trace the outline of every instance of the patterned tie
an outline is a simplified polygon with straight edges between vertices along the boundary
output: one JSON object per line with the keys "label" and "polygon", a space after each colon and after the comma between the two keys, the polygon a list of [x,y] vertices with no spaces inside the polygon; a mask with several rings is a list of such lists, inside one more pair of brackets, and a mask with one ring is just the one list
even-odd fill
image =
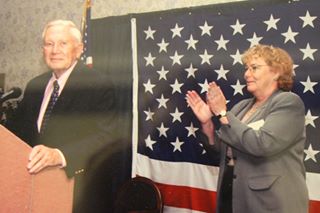
{"label": "patterned tie", "polygon": [[46,127],[46,125],[50,117],[50,115],[55,104],[58,99],[59,93],[59,85],[57,80],[56,79],[53,83],[53,91],[52,93],[48,104],[43,118],[41,126],[40,133],[41,134],[43,133]]}

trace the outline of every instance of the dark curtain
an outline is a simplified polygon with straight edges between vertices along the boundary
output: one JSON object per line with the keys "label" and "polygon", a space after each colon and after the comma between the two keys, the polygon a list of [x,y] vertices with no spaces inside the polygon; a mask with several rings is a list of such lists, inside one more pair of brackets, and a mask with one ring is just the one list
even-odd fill
{"label": "dark curtain", "polygon": [[116,96],[115,112],[118,116],[117,123],[119,128],[116,131],[115,137],[127,140],[127,142],[131,143],[132,110],[132,62],[131,39],[131,31],[130,16],[119,16],[117,17],[109,17],[101,19],[94,19],[91,24],[92,36],[91,42],[93,61],[93,67],[97,70],[106,73],[110,78],[115,88]]}
{"label": "dark curtain", "polygon": [[77,212],[112,212],[114,200],[118,189],[125,181],[131,177],[131,160],[132,156],[131,145],[132,113],[132,82],[131,33],[130,16],[117,16],[91,20],[91,43],[93,62],[93,68],[108,75],[113,84],[116,95],[116,102],[113,113],[114,120],[112,124],[107,124],[115,127],[111,137],[112,144],[108,146],[90,162],[90,176],[85,177],[85,184],[84,188],[85,200],[81,201],[77,208]]}

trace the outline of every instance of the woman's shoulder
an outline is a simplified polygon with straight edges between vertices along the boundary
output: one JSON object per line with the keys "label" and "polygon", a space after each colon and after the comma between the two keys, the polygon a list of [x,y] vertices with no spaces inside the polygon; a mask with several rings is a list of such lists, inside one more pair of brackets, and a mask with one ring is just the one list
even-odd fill
{"label": "woman's shoulder", "polygon": [[281,91],[274,95],[274,96],[271,101],[272,105],[278,105],[288,107],[296,108],[296,107],[300,108],[304,108],[304,103],[300,96],[297,94],[293,92],[289,91]]}
{"label": "woman's shoulder", "polygon": [[273,99],[271,100],[278,101],[295,102],[302,102],[302,101],[301,97],[297,94],[293,92],[289,91],[280,91],[275,94]]}

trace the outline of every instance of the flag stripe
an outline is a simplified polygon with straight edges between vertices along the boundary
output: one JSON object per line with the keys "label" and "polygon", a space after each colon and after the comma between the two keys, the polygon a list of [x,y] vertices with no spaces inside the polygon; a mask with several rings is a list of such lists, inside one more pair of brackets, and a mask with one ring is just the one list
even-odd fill
{"label": "flag stripe", "polygon": [[179,186],[171,185],[156,183],[162,193],[163,199],[165,205],[191,209],[199,211],[208,212],[214,212],[215,208],[216,208],[215,204],[216,196],[216,192],[200,189],[183,186]]}
{"label": "flag stripe", "polygon": [[[306,175],[306,179],[308,187],[309,192],[309,196],[310,200],[316,201],[320,201],[320,174],[316,173],[309,173],[309,171]],[[320,208],[319,209],[320,211]]]}
{"label": "flag stripe", "polygon": [[[193,187],[203,189],[214,191],[216,190],[216,184],[218,176],[219,168],[217,167],[198,164],[189,163],[185,162],[176,162],[162,161],[151,159],[146,156],[139,154],[137,154],[136,162],[139,166],[136,171],[137,175],[148,177],[158,183],[165,183],[170,185],[185,186]],[[166,178],[163,174],[164,172],[170,174],[170,179]]]}
{"label": "flag stripe", "polygon": [[[183,208],[179,208],[168,206],[164,206],[163,211],[164,212],[182,213],[205,213],[202,211],[198,211],[190,209]],[[209,212],[204,212],[207,213]]]}
{"label": "flag stripe", "polygon": [[[310,201],[309,209],[309,213],[319,213],[320,211],[320,202],[314,201]],[[318,187],[319,189],[319,186]]]}

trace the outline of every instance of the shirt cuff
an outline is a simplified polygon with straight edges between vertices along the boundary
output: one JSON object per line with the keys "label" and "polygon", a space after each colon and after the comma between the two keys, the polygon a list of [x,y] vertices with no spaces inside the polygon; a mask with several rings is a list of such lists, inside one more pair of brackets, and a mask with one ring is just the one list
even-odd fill
{"label": "shirt cuff", "polygon": [[65,158],[62,152],[58,149],[56,149],[61,157],[62,161],[62,163],[60,167],[61,168],[62,168],[66,167],[67,163]]}

